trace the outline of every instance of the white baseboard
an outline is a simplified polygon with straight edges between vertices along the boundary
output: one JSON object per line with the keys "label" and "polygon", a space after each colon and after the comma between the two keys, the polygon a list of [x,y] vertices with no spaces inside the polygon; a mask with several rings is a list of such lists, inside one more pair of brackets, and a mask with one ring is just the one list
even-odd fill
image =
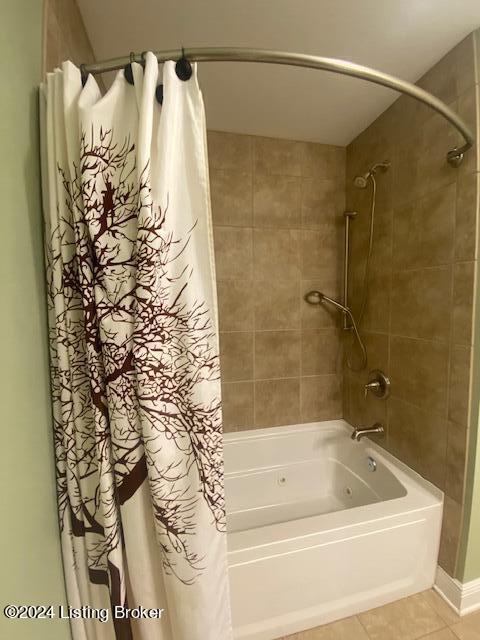
{"label": "white baseboard", "polygon": [[466,583],[462,583],[448,575],[441,567],[437,567],[436,578],[434,588],[455,611],[458,615],[462,616],[480,609],[480,579],[474,580]]}

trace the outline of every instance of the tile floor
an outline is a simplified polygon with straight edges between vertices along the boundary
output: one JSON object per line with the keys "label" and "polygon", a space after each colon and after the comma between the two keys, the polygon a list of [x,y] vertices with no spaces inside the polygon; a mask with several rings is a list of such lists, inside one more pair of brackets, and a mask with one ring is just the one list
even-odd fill
{"label": "tile floor", "polygon": [[480,611],[461,618],[452,610],[436,592],[429,590],[346,619],[278,639],[279,640],[436,640],[480,640]]}

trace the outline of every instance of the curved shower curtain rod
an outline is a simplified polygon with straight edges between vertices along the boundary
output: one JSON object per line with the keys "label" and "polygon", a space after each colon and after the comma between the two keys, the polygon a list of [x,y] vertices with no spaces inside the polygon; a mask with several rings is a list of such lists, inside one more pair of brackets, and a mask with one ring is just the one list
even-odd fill
{"label": "curved shower curtain rod", "polygon": [[[449,150],[446,157],[450,166],[459,167],[465,154],[474,145],[474,137],[470,129],[456,113],[437,97],[411,83],[374,69],[344,60],[310,55],[259,49],[237,48],[197,48],[183,49],[153,52],[159,63],[185,58],[193,62],[252,62],[293,66],[318,69],[362,79],[394,90],[412,97],[428,106],[440,114],[460,132],[464,139],[463,146]],[[82,75],[95,74],[121,69],[132,62],[144,63],[145,53],[138,54],[132,53],[129,56],[81,66]]]}

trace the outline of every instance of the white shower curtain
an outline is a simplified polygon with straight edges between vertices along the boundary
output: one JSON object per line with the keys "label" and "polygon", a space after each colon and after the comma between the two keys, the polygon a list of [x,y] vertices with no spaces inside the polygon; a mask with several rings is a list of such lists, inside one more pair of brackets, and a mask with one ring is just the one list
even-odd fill
{"label": "white shower curtain", "polygon": [[[126,81],[122,70],[103,98],[92,75],[83,89],[79,70],[69,62],[49,76],[41,94],[43,183],[57,488],[63,554],[69,606],[84,610],[71,623],[74,640],[228,640],[232,638],[227,574],[217,317],[204,109],[194,66],[190,81],[178,79],[173,61],[163,65],[164,102],[161,108],[154,94],[160,80],[156,58],[149,52],[144,68],[133,64],[134,86]],[[141,607],[157,618],[126,619],[128,607],[137,617]]]}

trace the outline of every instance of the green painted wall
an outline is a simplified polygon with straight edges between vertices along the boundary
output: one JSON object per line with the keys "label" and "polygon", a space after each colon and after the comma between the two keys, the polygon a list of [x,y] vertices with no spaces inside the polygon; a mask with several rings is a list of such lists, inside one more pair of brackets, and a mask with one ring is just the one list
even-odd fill
{"label": "green painted wall", "polygon": [[[463,529],[458,562],[458,577],[463,583],[480,578],[480,439],[479,435],[480,427],[479,403],[480,397],[480,264],[477,259],[476,268],[477,272],[476,278],[474,334],[471,407],[471,429],[469,437],[466,477],[466,488]],[[479,183],[477,179],[477,198],[479,194]]]}
{"label": "green painted wall", "polygon": [[2,63],[2,78],[0,84],[0,272],[1,294],[0,334],[2,338],[0,375],[1,457],[0,471],[1,501],[0,638],[11,640],[67,640],[70,636],[68,622],[56,620],[50,621],[7,620],[2,613],[6,603],[63,604],[65,599],[56,513],[48,374],[48,358],[43,265],[41,200],[39,182],[37,88],[41,77],[42,0],[1,0],[0,59]]}
{"label": "green painted wall", "polygon": [[463,583],[480,578],[480,439],[472,437],[471,445],[471,452],[469,456],[468,479],[468,491],[465,509],[464,532],[459,560],[459,578]]}

